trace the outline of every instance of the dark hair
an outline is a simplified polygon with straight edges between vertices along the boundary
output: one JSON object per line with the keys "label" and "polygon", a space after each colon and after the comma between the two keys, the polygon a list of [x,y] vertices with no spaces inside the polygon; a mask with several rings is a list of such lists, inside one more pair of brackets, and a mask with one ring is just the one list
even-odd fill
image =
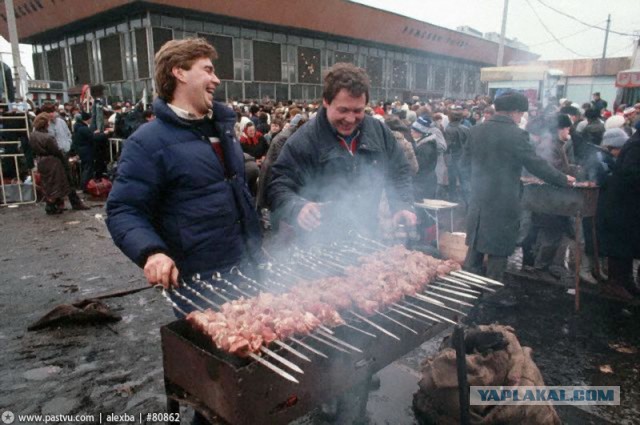
{"label": "dark hair", "polygon": [[560,109],[560,113],[569,115],[574,116],[576,116],[580,114],[579,110],[575,107],[571,106],[565,106]]}
{"label": "dark hair", "polygon": [[143,118],[146,119],[151,118],[154,114],[152,110],[146,109],[148,110],[143,111]]}
{"label": "dark hair", "polygon": [[335,63],[327,72],[324,79],[323,99],[330,104],[338,93],[344,88],[354,97],[361,97],[364,93],[366,103],[369,103],[369,95],[370,81],[366,72],[361,68],[349,63]]}
{"label": "dark hair", "polygon": [[52,113],[56,111],[56,108],[54,104],[52,103],[46,103],[41,106],[41,111],[44,112],[48,113]]}
{"label": "dark hair", "polygon": [[170,40],[162,46],[155,56],[155,73],[154,77],[158,96],[168,102],[172,101],[177,84],[176,79],[171,72],[174,67],[179,67],[185,70],[190,70],[192,66],[198,59],[207,58],[213,60],[217,59],[217,53],[214,47],[202,38],[188,38],[181,40]]}
{"label": "dark hair", "polygon": [[585,111],[585,114],[584,114],[587,119],[591,121],[599,118],[600,116],[600,110],[594,109],[593,108]]}

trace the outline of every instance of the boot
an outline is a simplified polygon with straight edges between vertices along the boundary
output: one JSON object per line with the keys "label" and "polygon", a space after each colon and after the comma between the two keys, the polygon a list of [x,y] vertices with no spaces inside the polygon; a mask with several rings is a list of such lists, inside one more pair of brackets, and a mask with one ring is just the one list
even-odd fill
{"label": "boot", "polygon": [[579,274],[580,278],[582,281],[595,286],[598,282],[594,276],[593,272],[594,268],[593,266],[595,259],[592,255],[585,255],[582,259]]}
{"label": "boot", "polygon": [[59,199],[56,199],[52,200],[47,200],[46,202],[45,211],[47,215],[55,215],[60,214],[64,211],[59,207]]}
{"label": "boot", "polygon": [[68,196],[73,209],[76,210],[87,210],[91,208],[88,206],[82,201],[74,190],[72,190],[69,194]]}

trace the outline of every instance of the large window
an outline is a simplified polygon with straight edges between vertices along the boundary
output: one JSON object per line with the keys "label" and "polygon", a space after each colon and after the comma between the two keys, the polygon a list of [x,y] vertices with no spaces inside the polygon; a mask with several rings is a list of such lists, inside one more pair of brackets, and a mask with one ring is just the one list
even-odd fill
{"label": "large window", "polygon": [[426,90],[428,86],[428,78],[429,68],[427,64],[416,63],[415,67],[416,71],[416,76],[415,85],[416,89]]}
{"label": "large window", "polygon": [[153,36],[154,50],[154,54],[158,52],[161,47],[168,41],[173,40],[173,32],[171,29],[159,28],[153,28]]}
{"label": "large window", "polygon": [[393,60],[392,78],[392,82],[391,86],[394,88],[407,88],[407,62],[399,60]]}
{"label": "large window", "polygon": [[43,80],[45,79],[44,72],[43,53],[33,53],[32,56],[34,68],[34,74],[35,72],[34,78],[38,80]]}
{"label": "large window", "polygon": [[303,83],[312,83],[319,84],[321,80],[321,69],[320,50],[306,47],[298,47],[298,82]]}
{"label": "large window", "polygon": [[105,82],[110,81],[119,81],[124,80],[122,66],[122,56],[120,34],[115,34],[104,38],[100,39],[100,50],[102,62],[103,77]]}
{"label": "large window", "polygon": [[89,55],[90,49],[90,43],[84,42],[71,46],[71,52],[73,67],[74,79],[73,84],[76,85],[91,84],[90,65]]}
{"label": "large window", "polygon": [[379,57],[375,57],[369,56],[366,61],[366,70],[370,78],[371,83],[372,87],[382,87],[383,83],[383,59]]}
{"label": "large window", "polygon": [[281,56],[281,49],[280,44],[260,41],[253,41],[253,58],[254,80],[257,81],[272,81],[274,82],[281,81],[282,77],[281,72],[282,65]]}
{"label": "large window", "polygon": [[446,69],[443,65],[439,65],[435,67],[434,80],[434,89],[436,90],[443,91],[445,90],[446,80]]}
{"label": "large window", "polygon": [[48,68],[49,70],[49,79],[55,81],[64,81],[63,63],[62,58],[62,53],[61,49],[57,48],[46,52]]}
{"label": "large window", "polygon": [[148,47],[146,29],[143,28],[135,30],[135,36],[136,56],[138,72],[138,78],[148,78],[150,70],[149,68]]}
{"label": "large window", "polygon": [[451,91],[454,93],[458,93],[462,92],[463,74],[461,69],[457,68],[453,68],[451,72]]}
{"label": "large window", "polygon": [[221,36],[209,34],[200,33],[197,35],[204,38],[215,47],[218,57],[214,64],[215,68],[215,72],[219,79],[232,80],[233,78],[233,41],[232,37]]}

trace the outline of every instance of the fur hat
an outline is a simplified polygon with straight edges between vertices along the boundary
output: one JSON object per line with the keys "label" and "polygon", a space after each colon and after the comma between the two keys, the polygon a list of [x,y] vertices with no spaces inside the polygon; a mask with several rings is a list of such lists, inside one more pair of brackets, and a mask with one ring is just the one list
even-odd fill
{"label": "fur hat", "polygon": [[517,92],[509,91],[497,97],[494,102],[495,109],[496,111],[515,112],[524,112],[528,111],[528,101],[527,97],[522,94]]}
{"label": "fur hat", "polygon": [[623,130],[619,128],[612,128],[605,131],[602,142],[601,146],[606,147],[617,148],[621,148],[626,142],[629,138],[628,134]]}
{"label": "fur hat", "polygon": [[619,115],[614,115],[616,116],[612,116],[605,121],[605,129],[623,128],[625,122],[625,118],[624,117]]}

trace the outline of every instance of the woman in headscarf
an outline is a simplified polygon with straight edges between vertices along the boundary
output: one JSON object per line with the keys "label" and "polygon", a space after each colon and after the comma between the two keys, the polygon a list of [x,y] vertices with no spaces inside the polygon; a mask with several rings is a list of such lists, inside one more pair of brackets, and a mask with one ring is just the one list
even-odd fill
{"label": "woman in headscarf", "polygon": [[268,144],[260,132],[257,131],[255,125],[251,122],[246,124],[242,135],[240,139],[242,150],[256,159],[256,162],[260,165],[269,148]]}

